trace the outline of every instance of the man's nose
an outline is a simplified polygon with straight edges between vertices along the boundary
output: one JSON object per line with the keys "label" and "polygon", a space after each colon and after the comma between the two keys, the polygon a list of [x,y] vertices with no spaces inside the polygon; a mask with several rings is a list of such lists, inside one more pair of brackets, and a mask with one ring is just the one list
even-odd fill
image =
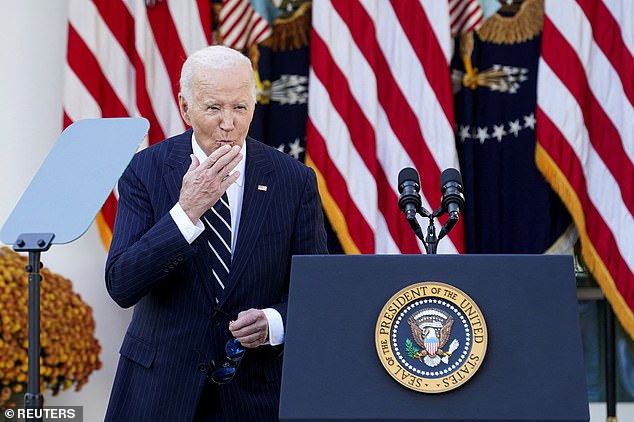
{"label": "man's nose", "polygon": [[223,109],[221,114],[221,118],[220,127],[222,130],[227,131],[233,130],[234,126],[234,123],[233,112],[230,110]]}

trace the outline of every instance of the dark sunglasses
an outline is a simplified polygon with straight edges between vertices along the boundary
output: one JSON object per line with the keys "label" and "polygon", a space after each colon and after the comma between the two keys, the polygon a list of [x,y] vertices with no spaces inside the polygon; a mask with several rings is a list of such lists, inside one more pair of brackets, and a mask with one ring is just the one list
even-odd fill
{"label": "dark sunglasses", "polygon": [[213,370],[210,377],[213,382],[219,384],[227,384],[234,378],[242,358],[246,350],[241,345],[237,339],[233,338],[228,340],[225,346],[226,362],[219,367]]}

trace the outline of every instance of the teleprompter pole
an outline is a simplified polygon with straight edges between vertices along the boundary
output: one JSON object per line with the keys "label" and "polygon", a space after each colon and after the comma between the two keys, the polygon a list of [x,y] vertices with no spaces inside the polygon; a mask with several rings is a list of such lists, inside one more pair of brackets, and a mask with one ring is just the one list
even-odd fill
{"label": "teleprompter pole", "polygon": [[18,252],[29,252],[29,262],[25,269],[28,274],[29,293],[28,298],[28,378],[27,391],[25,395],[25,409],[32,409],[36,411],[30,414],[35,416],[26,419],[30,422],[38,422],[43,421],[41,417],[42,413],[37,411],[43,409],[43,397],[40,391],[40,287],[41,277],[40,270],[42,266],[40,259],[41,252],[48,250],[55,235],[51,233],[43,234],[21,234],[14,245],[14,250]]}

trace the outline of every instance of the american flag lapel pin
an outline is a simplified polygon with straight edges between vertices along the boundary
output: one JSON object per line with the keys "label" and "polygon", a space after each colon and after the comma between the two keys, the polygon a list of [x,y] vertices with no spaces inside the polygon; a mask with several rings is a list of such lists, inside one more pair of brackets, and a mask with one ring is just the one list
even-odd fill
{"label": "american flag lapel pin", "polygon": [[266,192],[268,188],[266,185],[258,185],[258,190],[261,191]]}

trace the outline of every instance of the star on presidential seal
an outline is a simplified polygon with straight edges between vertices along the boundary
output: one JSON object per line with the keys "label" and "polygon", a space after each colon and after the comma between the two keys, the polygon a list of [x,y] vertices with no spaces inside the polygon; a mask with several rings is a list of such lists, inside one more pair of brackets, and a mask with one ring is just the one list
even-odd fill
{"label": "star on presidential seal", "polygon": [[378,356],[387,372],[397,381],[408,388],[425,393],[438,393],[448,391],[461,386],[473,376],[482,364],[486,351],[488,340],[486,324],[482,313],[475,302],[461,290],[442,282],[421,282],[404,288],[391,297],[381,311],[376,325],[375,339]]}

